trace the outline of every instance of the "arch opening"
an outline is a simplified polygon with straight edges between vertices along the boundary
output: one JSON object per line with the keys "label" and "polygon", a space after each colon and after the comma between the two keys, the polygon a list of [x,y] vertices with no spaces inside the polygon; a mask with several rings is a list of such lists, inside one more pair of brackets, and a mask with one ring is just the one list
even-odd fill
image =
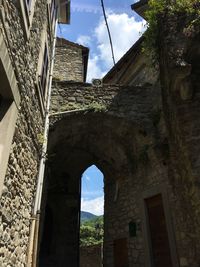
{"label": "arch opening", "polygon": [[[113,221],[113,212],[116,208],[117,217],[118,215],[117,209],[120,204],[119,197],[123,183],[119,182],[124,180],[131,170],[132,156],[135,150],[134,141],[129,144],[126,141],[135,126],[131,124],[123,122],[119,119],[115,119],[108,117],[101,117],[101,123],[97,124],[93,123],[101,116],[97,114],[89,114],[84,117],[66,118],[56,123],[50,132],[48,148],[48,165],[46,171],[46,181],[43,193],[41,221],[40,223],[39,258],[39,267],[65,267],[67,262],[70,267],[80,267],[80,249],[79,245],[80,221],[81,179],[83,172],[94,164],[102,172],[104,177],[105,207],[104,230],[104,261],[109,260],[112,252],[111,239],[111,233],[107,230],[112,228]],[[45,222],[45,218],[48,214],[45,207],[48,206],[52,213],[52,218],[51,233],[47,233],[51,236],[51,246],[48,244],[50,253],[45,255],[42,251],[42,246],[48,243],[49,239],[43,240],[47,235],[44,234]]]}
{"label": "arch opening", "polygon": [[104,176],[102,172],[98,168],[96,165],[92,165],[86,169],[82,175],[81,180],[81,195],[80,232],[79,255],[80,257],[79,266],[101,266],[103,258],[103,252],[104,226]]}
{"label": "arch opening", "polygon": [[104,211],[104,175],[99,168],[95,165],[92,165],[86,169],[83,173],[81,179],[81,211],[83,211],[91,213],[97,216],[103,215]]}

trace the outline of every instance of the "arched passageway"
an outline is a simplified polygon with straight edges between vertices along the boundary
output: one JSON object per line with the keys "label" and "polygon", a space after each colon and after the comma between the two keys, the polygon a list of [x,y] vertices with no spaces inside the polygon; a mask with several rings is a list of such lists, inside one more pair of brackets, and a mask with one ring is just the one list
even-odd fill
{"label": "arched passageway", "polygon": [[103,257],[103,250],[104,228],[104,176],[102,172],[94,164],[84,171],[81,178],[81,205],[80,222],[79,253],[79,266],[84,267],[89,266],[102,267]]}
{"label": "arched passageway", "polygon": [[[70,116],[54,123],[50,133],[48,153],[48,169],[46,172],[46,182],[43,199],[43,215],[41,221],[41,235],[39,261],[39,266],[43,267],[52,266],[62,267],[66,266],[75,267],[79,267],[79,242],[80,208],[81,184],[81,175],[88,167],[94,164],[103,172],[105,183],[105,237],[104,248],[109,255],[112,252],[109,244],[109,216],[113,217],[114,207],[113,203],[117,200],[118,188],[116,181],[120,178],[123,179],[122,174],[126,175],[131,172],[134,164],[133,161],[135,148],[134,145],[134,126],[130,123],[120,119],[98,113],[89,113]],[[50,219],[51,223],[44,223]]]}
{"label": "arched passageway", "polygon": [[83,173],[81,177],[81,211],[88,212],[93,214],[97,216],[103,215],[104,213],[104,176],[102,172],[94,164],[90,166],[83,172]]}

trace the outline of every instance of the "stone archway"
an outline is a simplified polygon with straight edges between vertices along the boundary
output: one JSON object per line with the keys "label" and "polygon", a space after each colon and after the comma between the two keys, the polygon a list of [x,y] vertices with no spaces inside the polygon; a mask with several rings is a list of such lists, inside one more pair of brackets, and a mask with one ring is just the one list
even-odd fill
{"label": "stone archway", "polygon": [[[115,211],[118,215],[119,211],[116,204],[119,187],[115,185],[124,177],[122,176],[132,172],[135,149],[134,139],[130,138],[134,133],[134,124],[118,118],[99,113],[90,113],[86,114],[71,115],[58,121],[52,125],[49,137],[48,160],[48,168],[46,178],[46,193],[43,204],[44,208],[44,213],[42,221],[45,222],[45,216],[49,216],[48,210],[50,209],[52,213],[52,223],[51,227],[41,233],[41,241],[39,261],[39,266],[51,266],[64,267],[68,263],[70,267],[75,267],[79,266],[79,225],[80,205],[81,183],[80,181],[83,171],[93,164],[100,168],[104,174],[105,184],[105,240],[104,238],[105,260],[111,261],[112,247],[109,246],[112,239],[112,226],[108,224],[112,221],[110,217],[115,217]],[[45,246],[45,242],[47,242],[48,251],[41,249]],[[51,230],[48,237],[48,229]],[[45,205],[48,209],[45,211]],[[46,241],[43,239],[47,236]]]}
{"label": "stone archway", "polygon": [[[151,246],[149,242],[148,221],[144,211],[146,196],[158,194],[164,195],[164,191],[168,190],[170,198],[164,198],[164,207],[170,206],[178,210],[173,201],[173,194],[168,176],[169,156],[165,125],[160,108],[160,91],[155,87],[130,87],[104,86],[100,88],[95,88],[84,84],[57,82],[53,87],[52,108],[48,148],[48,161],[46,173],[46,192],[43,202],[43,213],[44,215],[46,202],[53,212],[52,241],[51,253],[46,258],[46,263],[42,267],[62,267],[66,266],[79,267],[79,225],[80,203],[80,177],[84,170],[94,163],[104,174],[105,185],[104,252],[103,267],[124,267],[124,260],[131,266],[135,264],[142,266],[148,265],[152,257],[151,252]],[[169,232],[170,250],[174,252],[173,231]],[[123,251],[123,259],[116,257],[119,251]],[[170,229],[171,221],[169,212],[167,225]],[[42,225],[45,216],[41,216],[40,229]],[[43,255],[40,255],[40,263]]]}

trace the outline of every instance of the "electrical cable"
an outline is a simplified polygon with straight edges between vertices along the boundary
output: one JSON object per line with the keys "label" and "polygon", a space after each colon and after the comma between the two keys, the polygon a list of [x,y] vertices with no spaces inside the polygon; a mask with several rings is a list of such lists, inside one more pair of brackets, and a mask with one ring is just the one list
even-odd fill
{"label": "electrical cable", "polygon": [[116,62],[115,64],[114,50],[113,47],[112,39],[109,27],[107,20],[105,9],[103,0],[101,0],[102,9],[104,17],[104,18],[106,25],[108,33],[110,43],[112,56],[113,62],[115,67]]}

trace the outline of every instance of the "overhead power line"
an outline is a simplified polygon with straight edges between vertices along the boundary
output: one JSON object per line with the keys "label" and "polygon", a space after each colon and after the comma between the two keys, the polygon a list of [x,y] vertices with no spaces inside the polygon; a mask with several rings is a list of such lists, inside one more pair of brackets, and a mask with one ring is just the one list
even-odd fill
{"label": "overhead power line", "polygon": [[103,12],[104,18],[106,25],[108,33],[110,43],[112,56],[113,62],[115,67],[116,62],[115,64],[114,50],[113,47],[112,39],[109,27],[107,20],[106,13],[105,14],[105,9],[103,0],[101,0],[101,3]]}

